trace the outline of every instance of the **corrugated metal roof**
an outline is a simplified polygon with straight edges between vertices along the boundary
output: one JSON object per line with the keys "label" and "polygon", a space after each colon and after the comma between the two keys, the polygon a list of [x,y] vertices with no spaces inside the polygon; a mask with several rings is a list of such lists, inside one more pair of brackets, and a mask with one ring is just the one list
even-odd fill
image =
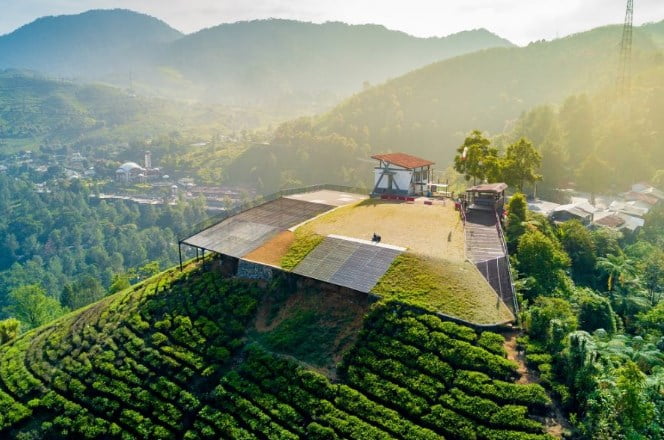
{"label": "corrugated metal roof", "polygon": [[646,193],[642,193],[631,191],[626,194],[626,199],[631,201],[632,200],[641,201],[646,203],[652,206],[656,205],[660,201],[656,196],[650,195]]}
{"label": "corrugated metal roof", "polygon": [[498,193],[503,191],[509,187],[506,183],[489,183],[477,185],[467,190],[467,191],[478,192],[493,192]]}
{"label": "corrugated metal roof", "polygon": [[423,167],[435,164],[434,163],[425,159],[420,158],[410,155],[403,153],[388,153],[386,154],[379,154],[371,156],[373,159],[380,160],[402,167],[407,169],[411,169]]}

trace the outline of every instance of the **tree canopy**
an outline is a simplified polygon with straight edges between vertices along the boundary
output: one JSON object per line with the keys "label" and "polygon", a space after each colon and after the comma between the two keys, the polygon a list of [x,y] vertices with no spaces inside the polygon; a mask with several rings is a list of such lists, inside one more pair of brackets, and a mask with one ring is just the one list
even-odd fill
{"label": "tree canopy", "polygon": [[542,156],[532,143],[525,138],[521,138],[516,142],[508,146],[506,152],[505,157],[500,160],[500,170],[501,180],[510,185],[517,188],[519,192],[523,192],[525,183],[532,184],[542,179],[541,175],[537,173],[541,165]]}
{"label": "tree canopy", "polygon": [[62,307],[57,299],[47,296],[44,290],[37,285],[24,285],[14,289],[9,293],[11,304],[5,309],[9,314],[17,318],[23,325],[29,329],[34,328],[53,320],[64,313],[66,309]]}

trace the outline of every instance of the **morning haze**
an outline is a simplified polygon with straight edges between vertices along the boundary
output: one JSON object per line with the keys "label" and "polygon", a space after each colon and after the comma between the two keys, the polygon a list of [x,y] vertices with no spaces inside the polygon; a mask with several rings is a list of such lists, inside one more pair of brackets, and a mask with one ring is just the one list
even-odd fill
{"label": "morning haze", "polygon": [[664,419],[664,6],[655,0],[570,1],[253,1],[0,1],[0,387],[0,439],[109,439],[442,440],[646,440],[662,438]]}

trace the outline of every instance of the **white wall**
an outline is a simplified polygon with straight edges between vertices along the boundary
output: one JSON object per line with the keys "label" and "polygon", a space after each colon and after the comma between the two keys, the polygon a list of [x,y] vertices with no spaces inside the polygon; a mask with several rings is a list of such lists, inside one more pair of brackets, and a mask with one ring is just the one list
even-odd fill
{"label": "white wall", "polygon": [[[392,178],[400,190],[405,190],[409,192],[411,191],[410,183],[412,176],[412,171],[403,169],[399,170],[395,169],[395,173]],[[383,172],[383,168],[374,168],[374,188],[380,177]],[[389,182],[388,176],[384,176],[380,183],[378,187],[380,189],[387,189]]]}

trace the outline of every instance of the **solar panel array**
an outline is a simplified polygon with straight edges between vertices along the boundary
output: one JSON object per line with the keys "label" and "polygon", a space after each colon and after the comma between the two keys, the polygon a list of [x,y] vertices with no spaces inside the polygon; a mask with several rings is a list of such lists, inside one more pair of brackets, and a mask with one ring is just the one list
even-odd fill
{"label": "solar panel array", "polygon": [[183,243],[203,249],[239,258],[261,246],[280,232],[288,229],[327,211],[334,206],[284,198],[280,198],[240,213],[182,241]]}
{"label": "solar panel array", "polygon": [[308,254],[295,268],[293,272],[303,276],[346,287],[363,292],[368,293],[389,268],[393,261],[402,251],[373,244],[368,244],[332,237],[328,237]]}

